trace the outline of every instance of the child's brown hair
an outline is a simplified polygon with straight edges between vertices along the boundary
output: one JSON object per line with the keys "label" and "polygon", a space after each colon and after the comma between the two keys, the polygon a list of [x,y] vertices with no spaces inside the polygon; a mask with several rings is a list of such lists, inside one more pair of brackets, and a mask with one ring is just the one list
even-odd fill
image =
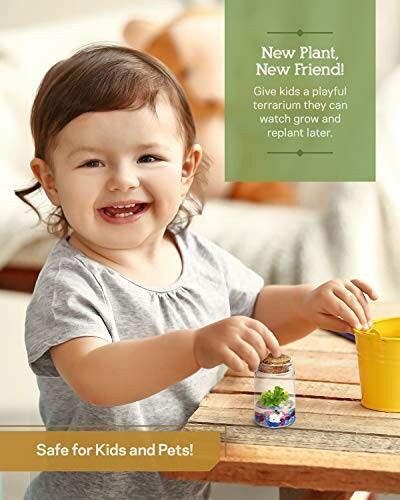
{"label": "child's brown hair", "polygon": [[[187,99],[181,86],[171,71],[157,59],[145,53],[123,46],[111,43],[98,43],[84,46],[69,58],[58,62],[47,71],[37,91],[32,108],[30,121],[36,157],[42,159],[52,168],[51,151],[58,133],[72,120],[82,114],[88,112],[119,110],[136,110],[148,105],[155,113],[157,96],[161,92],[166,94],[177,115],[180,131],[182,135],[186,155],[196,139],[196,130],[192,114]],[[206,183],[206,172],[209,167],[209,158],[203,153],[203,159],[194,176],[193,182],[174,219],[168,226],[173,232],[179,232],[189,225],[193,216],[201,213],[204,205],[204,191]],[[44,221],[39,210],[25,197],[42,187],[39,181],[27,189],[15,190],[15,194],[35,211],[41,221],[46,222],[48,232],[61,238],[68,233],[69,225],[61,206],[56,206]]]}

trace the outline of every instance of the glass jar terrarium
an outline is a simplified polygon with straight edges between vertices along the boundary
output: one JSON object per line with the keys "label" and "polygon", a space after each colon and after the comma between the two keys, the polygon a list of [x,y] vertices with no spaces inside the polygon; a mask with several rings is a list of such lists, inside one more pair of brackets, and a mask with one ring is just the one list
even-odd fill
{"label": "glass jar terrarium", "polygon": [[279,357],[275,358],[270,353],[260,364],[258,369],[255,373],[254,384],[255,422],[262,427],[275,428],[285,427],[292,424],[295,420],[295,372],[293,366],[293,361],[290,356],[283,354]]}

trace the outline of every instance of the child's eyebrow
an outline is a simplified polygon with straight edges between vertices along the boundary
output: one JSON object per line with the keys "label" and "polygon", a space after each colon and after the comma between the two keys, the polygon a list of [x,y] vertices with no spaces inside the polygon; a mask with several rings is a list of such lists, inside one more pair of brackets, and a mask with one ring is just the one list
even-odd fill
{"label": "child's eyebrow", "polygon": [[159,143],[155,142],[151,143],[138,144],[138,149],[146,149],[154,147],[164,148],[166,149],[170,149],[168,145],[166,144]]}
{"label": "child's eyebrow", "polygon": [[[68,159],[78,152],[85,152],[94,153],[101,152],[101,149],[89,146],[77,146],[79,147],[73,149],[67,156],[67,160]],[[166,144],[156,143],[158,142],[154,142],[150,143],[146,143],[137,145],[136,148],[140,150],[150,149],[151,148],[156,147],[164,149],[170,151],[170,147]]]}
{"label": "child's eyebrow", "polygon": [[71,151],[68,155],[67,158],[68,159],[78,152],[86,152],[95,153],[101,151],[96,148],[95,148],[88,146],[79,146]]}
{"label": "child's eyebrow", "polygon": [[150,142],[143,144],[139,144],[139,149],[144,149],[156,147],[166,147],[166,145],[165,144],[161,144],[158,142]]}

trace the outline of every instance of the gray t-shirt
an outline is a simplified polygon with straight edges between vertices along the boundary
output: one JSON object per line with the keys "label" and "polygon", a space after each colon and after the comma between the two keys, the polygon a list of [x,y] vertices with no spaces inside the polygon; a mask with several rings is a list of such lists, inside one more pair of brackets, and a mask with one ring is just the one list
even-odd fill
{"label": "gray t-shirt", "polygon": [[[148,288],[127,278],[118,272],[89,258],[68,243],[68,236],[58,241],[40,273],[26,314],[25,339],[29,364],[36,376],[40,392],[40,413],[47,430],[97,430],[141,430],[141,428],[116,426],[153,425],[171,425],[173,431],[181,428],[198,407],[201,400],[217,383],[226,371],[225,365],[209,369],[202,368],[192,375],[158,393],[137,402],[110,407],[96,405],[83,401],[60,376],[52,361],[49,348],[77,337],[96,336],[110,343],[133,339],[143,339],[175,330],[198,328],[234,315],[251,316],[259,293],[263,285],[263,279],[233,256],[213,243],[193,232],[186,230],[174,236],[183,261],[183,271],[178,280],[170,286],[161,288]],[[164,478],[160,472],[41,472],[31,483],[25,495],[25,500],[98,499],[158,499],[208,499],[210,494],[210,483],[198,481],[182,481]],[[151,426],[148,430],[161,430]]]}

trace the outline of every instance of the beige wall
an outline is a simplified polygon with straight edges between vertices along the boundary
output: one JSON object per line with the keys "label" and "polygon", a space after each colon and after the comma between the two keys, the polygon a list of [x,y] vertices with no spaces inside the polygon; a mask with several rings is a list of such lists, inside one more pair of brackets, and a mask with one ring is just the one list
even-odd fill
{"label": "beige wall", "polygon": [[[68,0],[68,2],[62,2],[51,0],[0,0],[0,30],[9,28],[20,27],[35,23],[49,22],[69,17],[75,17],[93,13],[131,6],[135,2],[148,4],[150,0]],[[400,63],[400,0],[377,0],[377,78],[379,83],[386,74],[396,65]],[[210,3],[223,4],[223,0],[178,0],[183,6],[195,4]],[[166,4],[170,0],[165,0]]]}
{"label": "beige wall", "polygon": [[135,0],[68,0],[68,2],[62,2],[51,0],[0,0],[0,11],[3,13],[0,17],[0,29],[4,29],[16,27],[20,27],[32,24],[57,20],[61,18],[74,17],[104,10],[132,5]]}
{"label": "beige wall", "polygon": [[[69,0],[65,2],[50,0],[0,0],[0,30],[15,27],[25,26],[34,23],[48,22],[62,18],[73,17],[109,10],[114,10],[123,7],[129,7],[136,3],[149,4],[149,0]],[[183,7],[195,4],[223,4],[223,0],[179,0]],[[164,0],[167,4],[169,0]]]}

